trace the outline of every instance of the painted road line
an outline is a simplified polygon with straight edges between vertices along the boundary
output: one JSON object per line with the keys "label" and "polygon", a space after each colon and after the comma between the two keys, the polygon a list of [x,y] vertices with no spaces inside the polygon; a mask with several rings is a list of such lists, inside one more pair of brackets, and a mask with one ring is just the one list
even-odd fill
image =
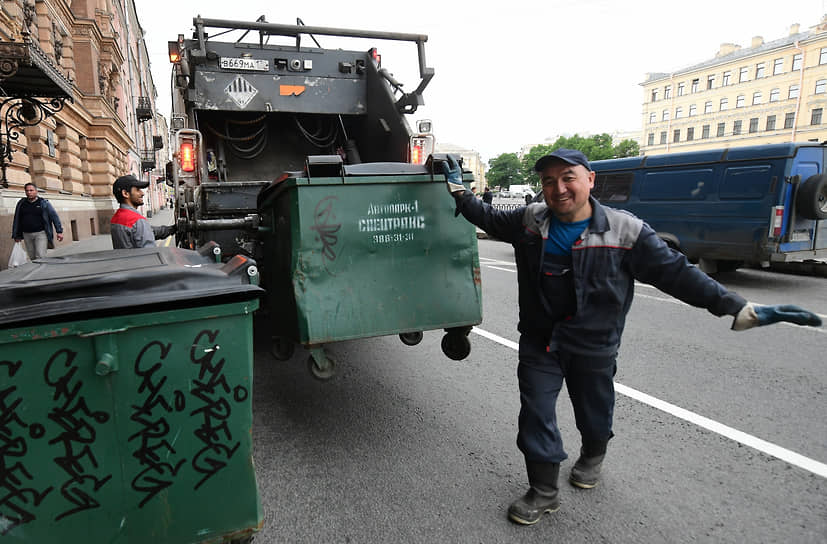
{"label": "painted road line", "polygon": [[485,266],[488,268],[504,271],[512,273],[516,273],[516,270],[514,269],[508,269],[494,266],[488,265]]}
{"label": "painted road line", "polygon": [[[827,479],[827,464],[820,462],[710,419],[652,396],[615,382],[615,388],[616,392],[671,415],[769,455]],[[472,332],[498,343],[513,350],[518,350],[519,344],[474,326]]]}

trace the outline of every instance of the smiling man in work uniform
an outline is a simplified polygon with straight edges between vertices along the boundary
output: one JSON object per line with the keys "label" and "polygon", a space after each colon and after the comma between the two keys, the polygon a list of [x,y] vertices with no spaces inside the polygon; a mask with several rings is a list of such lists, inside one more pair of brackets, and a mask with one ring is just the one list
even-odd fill
{"label": "smiling man in work uniform", "polygon": [[597,486],[609,440],[613,437],[612,424],[615,399],[613,380],[616,369],[616,358],[626,317],[632,303],[635,280],[653,285],[664,292],[695,307],[704,308],[716,316],[734,315],[733,330],[741,330],[783,321],[804,325],[821,326],[819,316],[793,305],[765,306],[750,303],[727,289],[688,262],[684,255],[670,249],[645,222],[629,213],[603,206],[589,194],[596,178],[585,155],[577,150],[559,149],[537,160],[534,171],[539,172],[544,201],[503,212],[482,204],[462,184],[462,171],[451,155],[443,165],[449,192],[455,197],[458,211],[470,222],[515,247],[519,296],[519,361],[517,370],[521,405],[518,422],[517,444],[524,456],[530,486],[526,494],[510,505],[507,516],[516,523],[532,524],[559,508],[558,479],[560,463],[567,458],[556,420],[556,401],[565,380],[581,441],[580,454],[569,475],[569,483],[582,490]]}
{"label": "smiling man in work uniform", "polygon": [[116,179],[113,185],[113,193],[120,206],[110,221],[112,244],[114,249],[150,247],[154,246],[156,240],[165,238],[176,233],[176,225],[152,227],[147,219],[137,211],[137,207],[143,205],[143,189],[149,186],[149,182],[138,180],[134,175],[125,175]]}

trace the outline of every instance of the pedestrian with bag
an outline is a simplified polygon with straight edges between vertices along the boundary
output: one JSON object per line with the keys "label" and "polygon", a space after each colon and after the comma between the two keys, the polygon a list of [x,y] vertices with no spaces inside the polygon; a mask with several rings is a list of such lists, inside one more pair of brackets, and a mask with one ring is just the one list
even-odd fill
{"label": "pedestrian with bag", "polygon": [[143,205],[143,189],[149,186],[149,182],[139,180],[133,175],[125,175],[116,179],[113,185],[113,194],[120,205],[110,222],[112,244],[114,249],[138,248],[155,246],[156,239],[163,239],[176,233],[176,226],[151,226],[147,218],[137,211],[137,207]]}
{"label": "pedestrian with bag", "polygon": [[727,289],[687,261],[685,256],[669,248],[645,222],[629,213],[603,206],[589,194],[596,178],[585,155],[577,150],[559,149],[539,159],[534,166],[541,179],[543,200],[506,212],[482,205],[462,184],[462,171],[456,159],[450,155],[442,165],[449,191],[456,201],[457,210],[469,221],[498,239],[512,243],[517,267],[520,337],[517,373],[520,396],[517,445],[524,457],[530,489],[508,507],[508,518],[519,524],[533,524],[560,507],[558,479],[560,465],[567,457],[556,419],[556,400],[565,382],[573,408],[580,441],[579,455],[569,475],[569,482],[578,489],[592,489],[598,484],[612,431],[615,396],[613,380],[625,319],[632,303],[635,281],[645,282],[692,306],[706,309],[715,316],[733,315],[732,329],[738,331],[779,322],[820,327],[822,321],[817,315],[793,305],[766,306],[754,304]]}
{"label": "pedestrian with bag", "polygon": [[12,238],[17,242],[25,242],[25,248],[30,260],[35,260],[45,257],[49,247],[53,247],[55,236],[59,242],[63,240],[63,229],[58,215],[51,203],[38,195],[38,190],[34,183],[25,183],[24,190],[26,196],[17,202],[13,221]]}

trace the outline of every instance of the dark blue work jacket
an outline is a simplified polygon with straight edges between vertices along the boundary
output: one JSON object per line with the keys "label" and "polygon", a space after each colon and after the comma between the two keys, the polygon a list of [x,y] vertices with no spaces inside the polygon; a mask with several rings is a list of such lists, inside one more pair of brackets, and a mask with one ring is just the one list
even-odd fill
{"label": "dark blue work jacket", "polygon": [[515,249],[519,295],[519,331],[524,334],[541,335],[548,339],[550,348],[586,355],[609,356],[617,353],[627,314],[633,299],[635,280],[650,284],[664,292],[693,306],[706,309],[716,316],[737,314],[746,303],[745,299],[724,287],[687,261],[684,255],[669,248],[644,221],[627,212],[606,207],[591,198],[592,216],[589,225],[572,245],[572,267],[575,291],[576,313],[562,320],[554,321],[541,292],[541,277],[545,241],[548,236],[551,212],[544,202],[533,203],[515,210],[501,211],[482,203],[467,191],[457,199],[457,209],[468,220],[496,238],[511,243]]}

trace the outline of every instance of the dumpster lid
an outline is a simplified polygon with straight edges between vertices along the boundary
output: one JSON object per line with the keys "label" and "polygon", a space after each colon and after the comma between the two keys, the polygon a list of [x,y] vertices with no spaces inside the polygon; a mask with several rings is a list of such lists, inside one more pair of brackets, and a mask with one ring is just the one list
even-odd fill
{"label": "dumpster lid", "polygon": [[94,313],[95,317],[206,305],[258,298],[264,290],[249,283],[249,272],[256,262],[248,258],[241,267],[237,261],[223,265],[195,251],[176,248],[150,247],[138,249],[121,249],[43,258],[17,268],[0,272],[0,325],[6,326],[38,321],[54,321],[68,317]]}

